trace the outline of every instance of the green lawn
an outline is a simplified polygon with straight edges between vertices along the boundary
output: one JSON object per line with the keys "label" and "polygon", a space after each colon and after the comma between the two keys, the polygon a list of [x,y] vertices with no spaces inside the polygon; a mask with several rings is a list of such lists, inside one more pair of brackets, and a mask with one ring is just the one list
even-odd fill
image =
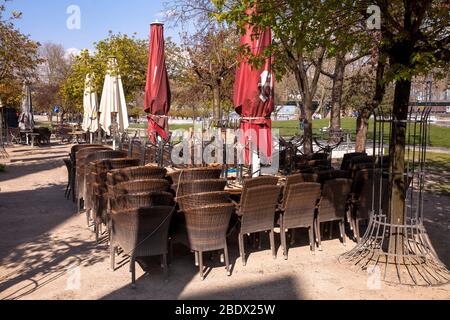
{"label": "green lawn", "polygon": [[434,153],[428,153],[427,158],[426,176],[427,184],[427,188],[432,191],[433,191],[450,196],[450,154]]}
{"label": "green lawn", "polygon": [[[433,125],[431,125],[430,134],[430,146],[435,147],[443,147],[450,148],[450,127],[444,127]],[[281,136],[289,137],[300,133],[299,121],[273,121],[273,127],[279,129]],[[350,133],[353,141],[355,140],[356,124],[356,118],[344,118],[341,125],[342,129]],[[323,120],[315,120],[313,126],[313,131],[315,135],[320,136],[322,135],[319,129],[329,127],[329,120],[325,119]],[[170,130],[184,129],[188,129],[192,127],[192,125],[171,125]],[[371,141],[373,134],[373,121],[370,121],[369,138]],[[132,128],[146,129],[147,125],[131,125]],[[386,138],[389,132],[389,128],[386,124],[384,128]],[[411,128],[412,133],[415,128]]]}

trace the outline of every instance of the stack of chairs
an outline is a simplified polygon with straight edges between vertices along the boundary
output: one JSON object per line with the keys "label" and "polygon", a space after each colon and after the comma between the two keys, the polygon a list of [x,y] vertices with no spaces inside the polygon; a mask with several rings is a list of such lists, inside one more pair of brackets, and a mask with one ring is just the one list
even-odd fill
{"label": "stack of chairs", "polygon": [[[91,214],[92,202],[91,200],[93,193],[91,175],[95,167],[95,162],[101,160],[122,159],[127,157],[126,152],[122,151],[104,150],[98,150],[95,152],[89,153],[82,162],[83,167],[83,174],[81,182],[81,188],[78,195],[79,199],[78,203],[82,204],[81,210],[85,210],[86,213],[87,223],[89,227],[92,219]],[[92,150],[91,148],[86,150]]]}
{"label": "stack of chairs", "polygon": [[109,221],[106,213],[107,209],[108,190],[107,189],[107,176],[110,171],[131,167],[139,166],[140,162],[140,159],[124,158],[114,159],[98,160],[90,164],[90,173],[88,178],[87,193],[86,210],[91,210],[91,214],[94,224],[94,230],[95,231],[97,243],[99,239],[99,235],[102,233],[101,226],[104,225],[109,226]]}
{"label": "stack of chairs", "polygon": [[108,197],[108,209],[110,236],[111,269],[115,270],[115,258],[120,247],[124,255],[130,256],[130,269],[132,280],[133,289],[136,283],[136,262],[150,256],[161,256],[161,264],[167,280],[168,272],[168,253],[169,231],[172,216],[175,209],[174,198],[170,192],[170,183],[165,178],[166,170],[160,168],[147,166],[149,167],[137,167],[115,170],[108,173],[107,181]]}
{"label": "stack of chairs", "polygon": [[99,146],[95,146],[97,147],[84,148],[76,152],[75,161],[76,165],[75,174],[75,198],[77,202],[78,207],[78,211],[81,212],[84,207],[84,205],[82,201],[83,199],[85,184],[85,175],[86,159],[90,154],[94,154],[101,151],[107,151],[112,149],[108,147]]}
{"label": "stack of chairs", "polygon": [[231,272],[227,242],[227,234],[234,208],[229,196],[224,190],[226,186],[226,180],[220,179],[222,173],[222,169],[210,168],[197,168],[179,171],[169,175],[179,208],[178,226],[175,226],[171,233],[171,244],[176,243],[180,243],[186,246],[194,253],[196,266],[198,266],[201,280],[204,280],[204,273],[203,254],[207,252],[220,251],[224,251],[224,258],[221,262],[225,262],[228,276],[230,276]]}

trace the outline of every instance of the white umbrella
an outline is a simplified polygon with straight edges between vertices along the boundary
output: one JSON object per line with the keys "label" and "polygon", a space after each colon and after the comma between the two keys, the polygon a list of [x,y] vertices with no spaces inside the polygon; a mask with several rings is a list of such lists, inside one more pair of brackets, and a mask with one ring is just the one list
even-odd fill
{"label": "white umbrella", "polygon": [[19,126],[21,130],[28,131],[32,131],[34,128],[34,120],[32,103],[31,94],[31,89],[29,85],[25,83],[23,87],[24,94],[22,100],[21,111],[22,111],[21,115],[19,119]]}
{"label": "white umbrella", "polygon": [[128,114],[125,97],[121,77],[120,75],[116,58],[110,58],[108,62],[108,68],[105,79],[100,106],[100,123],[102,128],[106,133],[107,135],[111,135],[110,129],[112,122],[112,115],[113,113],[117,114],[117,123],[119,132],[122,133],[129,128]]}
{"label": "white umbrella", "polygon": [[83,105],[84,111],[83,125],[82,127],[85,132],[95,133],[98,129],[97,114],[98,116],[98,106],[97,95],[93,87],[94,76],[89,73],[86,77],[84,95]]}

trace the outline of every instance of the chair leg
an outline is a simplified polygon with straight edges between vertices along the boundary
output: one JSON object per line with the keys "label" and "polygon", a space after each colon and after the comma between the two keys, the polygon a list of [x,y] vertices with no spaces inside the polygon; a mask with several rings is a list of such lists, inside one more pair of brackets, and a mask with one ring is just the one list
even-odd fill
{"label": "chair leg", "polygon": [[346,246],[346,241],[345,228],[345,224],[344,220],[340,220],[342,221],[339,221],[340,230],[341,234],[342,242],[343,240],[343,245]]}
{"label": "chair leg", "polygon": [[321,234],[321,232],[320,225],[321,227],[320,219],[318,218],[316,218],[316,240],[318,245],[319,251],[322,251]]}
{"label": "chair leg", "polygon": [[130,266],[130,270],[132,278],[132,288],[135,289],[136,287],[136,278],[135,257],[133,256],[131,257]]}
{"label": "chair leg", "polygon": [[291,246],[295,245],[295,239],[296,233],[296,229],[292,229],[291,232],[291,239],[290,244]]}
{"label": "chair leg", "polygon": [[262,250],[262,235],[263,233],[261,232],[256,235],[258,244],[258,250]]}
{"label": "chair leg", "polygon": [[288,251],[289,249],[287,245],[287,237],[286,230],[284,226],[284,223],[282,223],[281,226],[281,239],[283,250],[284,259],[287,260],[288,260]]}
{"label": "chair leg", "polygon": [[169,273],[168,266],[167,254],[163,254],[162,257],[162,263],[161,265],[163,269],[165,281],[167,282],[169,277]]}
{"label": "chair leg", "polygon": [[111,244],[110,253],[111,269],[113,271],[115,271],[115,263],[116,247],[112,245]]}
{"label": "chair leg", "polygon": [[199,264],[199,254],[198,252],[194,252],[195,260],[195,266],[197,266],[198,268]]}
{"label": "chair leg", "polygon": [[168,264],[169,266],[172,265],[173,257],[173,242],[171,238],[169,241],[168,247],[169,247]]}
{"label": "chair leg", "polygon": [[356,238],[358,244],[360,244],[361,240],[360,235],[360,230],[359,226],[360,222],[358,219],[355,219],[354,221],[355,230],[354,230]]}
{"label": "chair leg", "polygon": [[314,254],[315,250],[315,246],[316,247],[315,243],[314,234],[314,230],[313,226],[310,226],[308,229],[309,235],[310,245],[310,249]]}
{"label": "chair leg", "polygon": [[231,276],[231,270],[230,266],[229,255],[227,243],[225,243],[224,253],[225,257],[225,261],[227,273],[227,276]]}
{"label": "chair leg", "polygon": [[333,221],[328,224],[330,224],[329,229],[330,227],[329,234],[329,240],[332,240],[333,237],[334,221]]}
{"label": "chair leg", "polygon": [[239,244],[240,254],[243,266],[246,266],[245,246],[244,243],[244,236],[245,235],[241,234],[239,236]]}
{"label": "chair leg", "polygon": [[100,228],[100,224],[96,221],[94,221],[94,229],[97,245],[99,242],[100,234],[99,232]]}
{"label": "chair leg", "polygon": [[199,262],[199,264],[200,278],[202,282],[204,279],[204,274],[203,257],[203,252],[198,252]]}
{"label": "chair leg", "polygon": [[276,259],[276,254],[275,239],[274,230],[272,229],[269,234],[270,239],[270,243],[273,259]]}

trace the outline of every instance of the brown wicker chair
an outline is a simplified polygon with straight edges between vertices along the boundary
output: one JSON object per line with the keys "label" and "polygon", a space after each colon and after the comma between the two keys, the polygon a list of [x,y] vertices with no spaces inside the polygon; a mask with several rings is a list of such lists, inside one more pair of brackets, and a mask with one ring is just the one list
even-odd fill
{"label": "brown wicker chair", "polygon": [[285,260],[288,260],[288,247],[286,234],[287,230],[301,228],[307,228],[309,232],[310,244],[311,250],[315,251],[314,225],[317,206],[321,193],[321,183],[298,183],[300,184],[295,184],[286,189],[286,196],[281,208],[280,220],[281,238]]}
{"label": "brown wicker chair", "polygon": [[115,197],[111,199],[111,211],[121,211],[129,209],[147,208],[157,206],[174,206],[174,198],[172,194],[167,192],[148,192],[144,193],[140,193],[123,195]]}
{"label": "brown wicker chair", "polygon": [[319,175],[316,173],[298,173],[300,174],[296,174],[286,177],[286,182],[284,186],[282,194],[283,196],[281,202],[283,203],[285,200],[287,195],[287,191],[288,191],[291,185],[295,185],[301,183],[317,183],[319,180]]}
{"label": "brown wicker chair", "polygon": [[86,209],[87,218],[89,222],[90,209],[92,208],[92,197],[93,193],[92,186],[93,182],[92,179],[92,175],[95,171],[94,170],[95,162],[99,160],[118,159],[126,157],[126,153],[121,151],[105,150],[101,150],[96,152],[88,154],[84,160],[83,178],[81,176],[81,192],[79,192],[79,203],[85,202],[83,206],[79,205],[81,209]]}
{"label": "brown wicker chair", "polygon": [[347,171],[350,170],[351,163],[353,158],[359,157],[363,157],[367,156],[367,153],[355,152],[356,153],[351,153],[345,154],[343,160],[341,164],[341,170]]}
{"label": "brown wicker chair", "polygon": [[170,223],[174,208],[170,206],[161,206],[158,207],[131,209],[124,211],[116,211],[112,213],[111,244],[111,266],[113,271],[115,268],[115,258],[118,246],[122,248],[125,254],[131,256],[130,266],[130,270],[132,277],[132,285],[134,289],[136,283],[135,266],[136,258],[161,255],[162,257],[162,266],[167,279],[168,273],[167,257],[168,253],[168,235]]}
{"label": "brown wicker chair", "polygon": [[336,170],[324,170],[326,171],[321,171],[318,173],[319,177],[319,181],[322,185],[326,183],[327,181],[337,179],[347,179],[349,178],[349,174],[348,171]]}
{"label": "brown wicker chair", "polygon": [[271,249],[273,258],[276,259],[276,252],[274,235],[275,219],[275,215],[280,195],[281,187],[276,185],[262,185],[264,186],[253,187],[245,189],[245,193],[242,198],[238,208],[237,213],[241,218],[241,225],[239,237],[239,241],[240,253],[243,265],[246,266],[246,259],[244,243],[244,235],[249,234],[260,233],[269,231]]}
{"label": "brown wicker chair", "polygon": [[116,159],[98,160],[90,163],[89,166],[91,170],[91,174],[88,178],[86,201],[86,209],[91,211],[94,222],[94,231],[98,242],[100,232],[102,224],[108,225],[109,221],[107,214],[108,200],[106,177],[108,172],[113,169],[118,169],[139,165],[139,160],[137,159],[118,158]]}
{"label": "brown wicker chair", "polygon": [[254,187],[262,186],[266,186],[270,185],[274,186],[278,184],[279,180],[279,178],[274,176],[260,176],[262,177],[251,178],[244,180],[241,198],[242,199],[246,197],[247,190]]}
{"label": "brown wicker chair", "polygon": [[132,167],[124,169],[110,171],[107,178],[108,182],[108,185],[113,186],[117,184],[122,182],[126,182],[136,180],[141,180],[162,179],[166,176],[167,170],[163,168],[156,167],[150,166],[138,166],[136,167]]}
{"label": "brown wicker chair", "polygon": [[193,194],[209,192],[222,191],[225,189],[227,182],[226,180],[218,179],[212,180],[197,180],[185,182],[181,182],[177,184],[172,185],[172,189],[175,193],[178,198],[181,197]]}
{"label": "brown wicker chair", "polygon": [[226,267],[228,276],[231,276],[231,272],[229,258],[227,242],[227,232],[234,207],[232,204],[221,204],[193,209],[185,211],[186,222],[187,244],[190,249],[195,252],[198,257],[199,265],[200,277],[202,281],[204,280],[203,253],[213,251],[224,250]]}
{"label": "brown wicker chair", "polygon": [[346,245],[345,226],[345,221],[349,197],[352,185],[352,180],[348,179],[336,179],[334,180],[330,180],[325,183],[320,200],[318,214],[316,218],[316,235],[320,250],[322,250],[321,241],[321,232],[320,223],[339,221],[341,235],[344,245]]}
{"label": "brown wicker chair", "polygon": [[[379,213],[379,209],[387,210],[389,206],[389,181],[386,177],[382,181],[382,186],[380,186],[380,173],[372,170],[362,170],[357,173],[352,188],[353,198],[351,202],[351,211],[350,209],[351,217],[352,229],[357,242],[359,243],[361,235],[360,230],[360,222],[371,218],[374,209]],[[380,187],[382,190],[382,208],[379,207],[380,191]]]}
{"label": "brown wicker chair", "polygon": [[177,202],[181,211],[191,210],[196,208],[214,205],[221,204],[231,203],[230,196],[227,192],[222,192],[209,192],[189,195],[177,198]]}
{"label": "brown wicker chair", "polygon": [[69,159],[63,159],[63,161],[67,169],[68,173],[68,182],[65,190],[65,194],[64,194],[66,199],[69,199],[71,194],[73,190],[72,188],[73,184],[73,170],[72,161]]}
{"label": "brown wicker chair", "polygon": [[[85,148],[77,152],[75,157],[76,165],[76,176],[75,191],[75,195],[76,199],[81,199],[80,195],[84,192],[83,187],[84,189],[85,166],[86,166],[85,160],[88,155],[98,152],[102,151],[111,150],[110,148],[106,147],[93,147],[91,148]],[[80,205],[80,203],[77,204]]]}
{"label": "brown wicker chair", "polygon": [[163,179],[152,179],[150,180],[136,180],[127,182],[123,182],[118,184],[114,186],[111,194],[112,197],[116,197],[121,195],[141,193],[150,192],[165,192],[169,191],[170,184],[167,180]]}
{"label": "brown wicker chair", "polygon": [[182,170],[169,174],[170,179],[172,184],[177,184],[180,182],[184,182],[202,180],[215,180],[220,179],[222,173],[222,169],[212,168],[195,168],[193,169],[188,169]]}

